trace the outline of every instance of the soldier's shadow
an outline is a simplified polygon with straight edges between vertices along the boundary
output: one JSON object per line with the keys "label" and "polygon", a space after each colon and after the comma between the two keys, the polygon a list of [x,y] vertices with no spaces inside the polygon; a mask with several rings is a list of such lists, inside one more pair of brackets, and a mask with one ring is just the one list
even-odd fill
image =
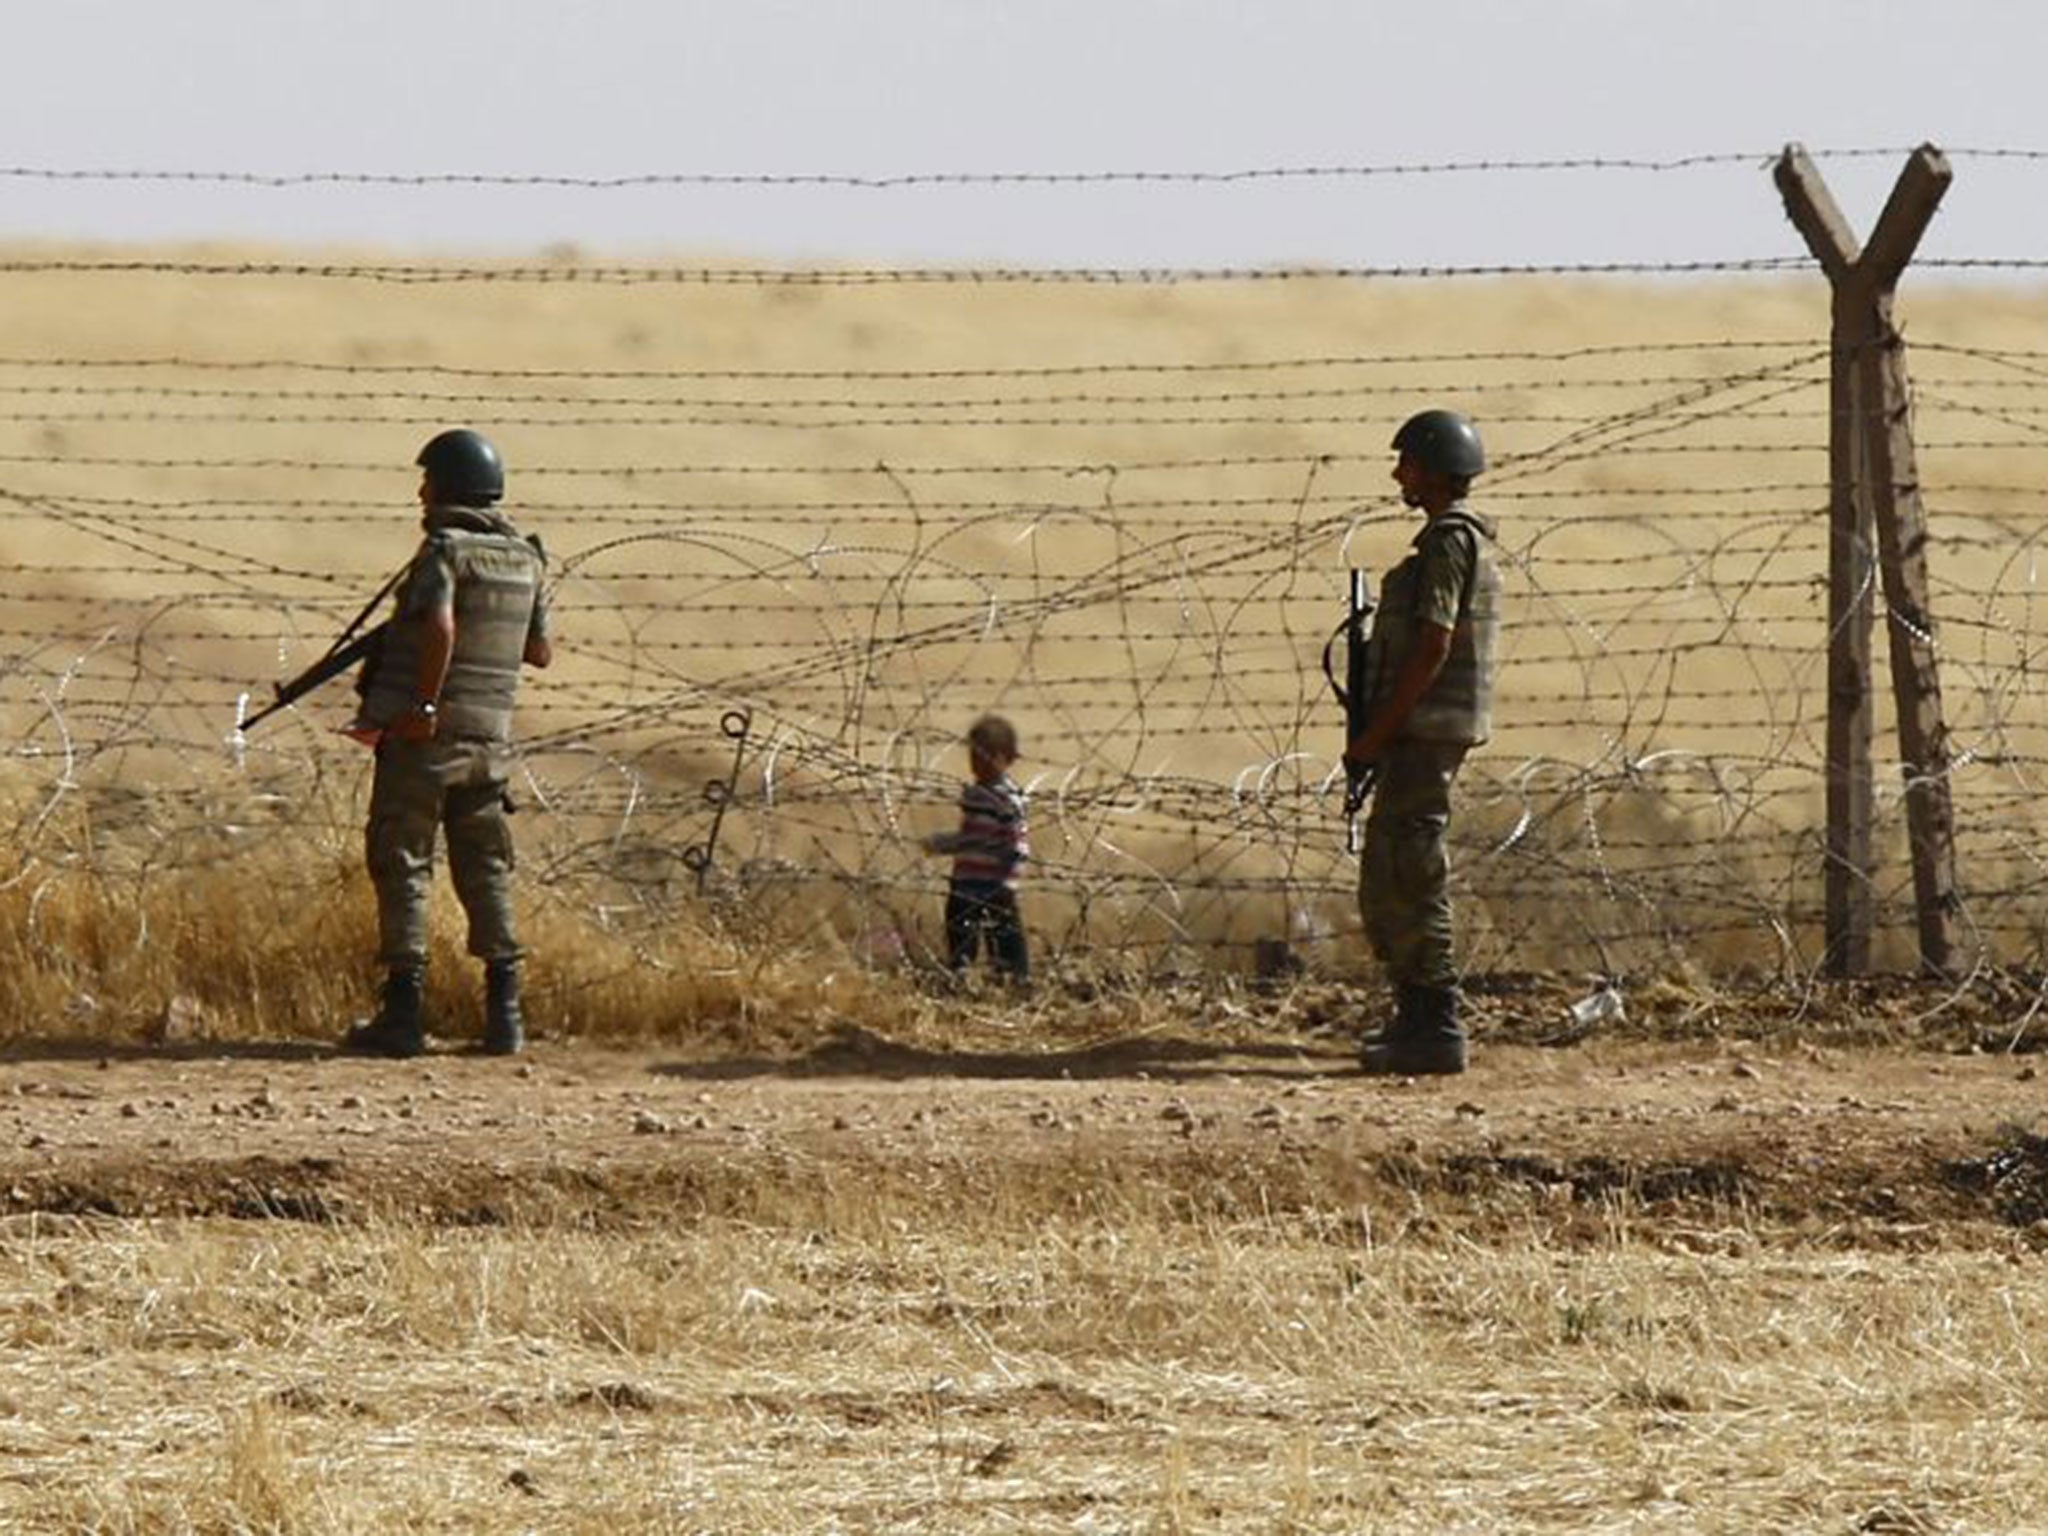
{"label": "soldier's shadow", "polygon": [[0,1044],[0,1064],[91,1062],[125,1063],[140,1061],[190,1062],[231,1060],[242,1061],[304,1062],[327,1058],[337,1054],[332,1043],[308,1040],[192,1040],[158,1044],[132,1040],[111,1040],[74,1036],[45,1036],[12,1039]]}
{"label": "soldier's shadow", "polygon": [[730,1081],[764,1077],[864,1077],[901,1080],[921,1078],[1081,1080],[1140,1077],[1168,1081],[1223,1077],[1303,1078],[1342,1070],[1355,1057],[1350,1049],[1291,1042],[1208,1042],[1175,1037],[1127,1037],[1069,1049],[1041,1051],[981,1051],[931,1048],[898,1042],[858,1027],[848,1027],[807,1052],[785,1057],[737,1057],[657,1064],[656,1075],[694,1081]]}

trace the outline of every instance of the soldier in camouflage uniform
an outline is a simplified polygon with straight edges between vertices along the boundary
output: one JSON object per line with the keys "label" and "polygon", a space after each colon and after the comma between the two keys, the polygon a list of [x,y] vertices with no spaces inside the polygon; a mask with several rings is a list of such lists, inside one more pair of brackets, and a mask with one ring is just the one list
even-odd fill
{"label": "soldier in camouflage uniform", "polygon": [[545,668],[551,662],[540,543],[519,533],[496,506],[503,492],[503,464],[488,439],[460,428],[434,437],[419,453],[425,537],[398,588],[392,621],[360,684],[364,702],[353,733],[375,745],[376,760],[366,837],[367,861],[378,899],[381,959],[387,972],[377,1017],[349,1031],[344,1048],[370,1054],[410,1057],[424,1050],[423,991],[427,949],[427,911],[437,836],[445,832],[454,886],[468,918],[468,948],[486,967],[485,1052],[512,1055],[524,1045],[517,941],[510,896],[515,851],[506,818],[512,711],[521,663]]}
{"label": "soldier in camouflage uniform", "polygon": [[1366,934],[1396,993],[1392,1024],[1362,1044],[1361,1065],[1373,1073],[1457,1073],[1467,1066],[1466,1035],[1460,1022],[1445,841],[1453,781],[1468,750],[1488,737],[1501,586],[1494,554],[1495,526],[1463,502],[1471,481],[1485,466],[1483,446],[1470,422],[1453,412],[1430,409],[1405,422],[1393,441],[1403,501],[1427,518],[1408,556],[1386,577],[1371,632],[1372,680],[1367,728],[1348,746],[1347,758],[1377,767],[1376,790],[1367,822],[1359,894]]}

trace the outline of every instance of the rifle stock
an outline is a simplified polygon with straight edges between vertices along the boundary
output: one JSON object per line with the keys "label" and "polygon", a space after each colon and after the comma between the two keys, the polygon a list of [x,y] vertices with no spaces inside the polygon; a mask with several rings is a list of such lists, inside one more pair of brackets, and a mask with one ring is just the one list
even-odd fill
{"label": "rifle stock", "polygon": [[353,666],[375,651],[382,640],[390,622],[386,620],[337,644],[319,659],[288,681],[274,685],[274,700],[263,709],[242,722],[239,729],[246,732],[271,715],[295,702]]}

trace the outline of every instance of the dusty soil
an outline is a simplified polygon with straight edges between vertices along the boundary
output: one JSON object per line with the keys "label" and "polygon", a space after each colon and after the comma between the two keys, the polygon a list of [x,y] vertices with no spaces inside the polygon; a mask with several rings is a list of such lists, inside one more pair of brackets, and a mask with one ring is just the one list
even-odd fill
{"label": "dusty soil", "polygon": [[1333,1042],[1139,1039],[1044,1055],[926,1051],[855,1033],[791,1058],[693,1060],[675,1049],[619,1050],[545,1043],[512,1063],[448,1051],[405,1063],[353,1060],[305,1046],[193,1046],[178,1050],[17,1047],[0,1057],[0,1211],[340,1220],[393,1216],[437,1223],[565,1222],[606,1227],[725,1214],[801,1220],[804,1199],[859,1184],[959,1208],[1027,1190],[1084,1200],[1092,1183],[1215,1210],[1349,1206],[1422,1227],[1544,1219],[1547,1228],[1759,1229],[1879,1246],[2048,1240],[2048,1140],[2033,1135],[2048,1089],[2026,1058],[1927,1051],[1592,1043],[1561,1050],[1497,1045],[1460,1080],[1368,1080]]}
{"label": "dusty soil", "polygon": [[1365,1080],[1333,1038],[1184,1031],[1042,1053],[924,1049],[857,1032],[773,1058],[546,1042],[512,1063],[445,1051],[406,1064],[343,1059],[304,1045],[26,1049],[0,1053],[0,1303],[10,1328],[0,1409],[0,1524],[22,1529],[893,1531],[1138,1530],[2036,1530],[2048,1482],[2030,1343],[2048,1237],[2048,1140],[2035,1135],[2044,1086],[2029,1058],[1931,1047],[1592,1040],[1563,1048],[1489,1042],[1456,1081]]}

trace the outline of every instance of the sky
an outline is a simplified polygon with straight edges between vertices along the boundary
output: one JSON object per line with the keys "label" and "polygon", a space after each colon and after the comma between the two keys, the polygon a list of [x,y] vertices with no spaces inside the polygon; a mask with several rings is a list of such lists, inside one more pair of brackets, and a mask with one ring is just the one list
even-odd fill
{"label": "sky", "polygon": [[[1005,0],[559,0],[57,0],[17,10],[0,72],[0,241],[246,240],[422,253],[582,252],[724,261],[1203,267],[1307,263],[1376,266],[1712,261],[1803,255],[1768,177],[1768,159],[1789,140],[1808,144],[1859,232],[1876,216],[1902,155],[1831,158],[1819,150],[1943,145],[1958,177],[1920,253],[1931,258],[2048,256],[2048,158],[1963,156],[1960,150],[2048,151],[2039,80],[2048,63],[2048,6],[2031,0],[1465,0]],[[51,179],[40,173],[95,171],[617,178],[651,175],[885,177],[998,173],[1191,172],[1576,158],[1660,161],[1702,154],[1740,158],[1688,169],[1455,172],[1184,183],[653,186],[243,186],[179,180]]]}

